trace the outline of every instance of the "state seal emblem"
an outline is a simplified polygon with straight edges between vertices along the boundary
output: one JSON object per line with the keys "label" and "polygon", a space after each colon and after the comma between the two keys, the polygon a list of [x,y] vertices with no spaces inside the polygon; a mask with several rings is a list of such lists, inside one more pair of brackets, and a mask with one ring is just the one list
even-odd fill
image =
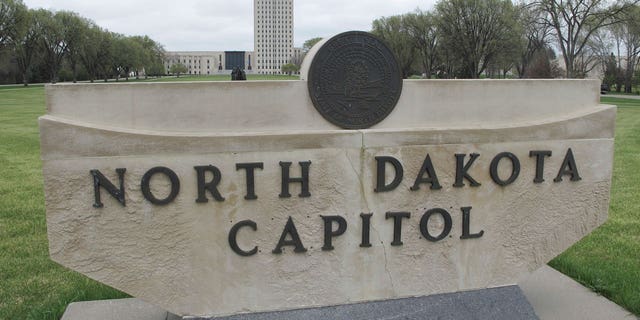
{"label": "state seal emblem", "polygon": [[370,33],[358,31],[350,31],[335,36],[322,45],[313,58],[308,75],[308,88],[314,106],[323,117],[330,122],[344,129],[364,129],[373,126],[386,118],[394,108],[400,96],[402,89],[402,77],[398,62],[389,47],[381,40]]}

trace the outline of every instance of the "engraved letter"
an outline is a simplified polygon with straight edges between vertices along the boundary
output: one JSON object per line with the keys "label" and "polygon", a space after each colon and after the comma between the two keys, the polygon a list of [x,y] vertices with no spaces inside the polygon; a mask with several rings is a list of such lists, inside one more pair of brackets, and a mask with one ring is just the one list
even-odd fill
{"label": "engraved letter", "polygon": [[[376,192],[385,192],[393,190],[400,184],[403,178],[403,168],[400,162],[395,158],[387,156],[374,157],[377,162],[377,179],[376,188],[373,190]],[[390,163],[393,167],[395,172],[393,180],[388,184],[386,184],[386,163]]]}
{"label": "engraved letter", "polygon": [[360,214],[362,221],[362,241],[360,245],[360,247],[371,247],[370,238],[370,221],[373,214],[372,213],[364,214],[366,213],[362,213]]}
{"label": "engraved letter", "polygon": [[464,239],[481,238],[484,233],[483,229],[480,232],[473,234],[470,233],[470,212],[472,208],[473,207],[462,207],[461,210],[463,214],[462,234],[459,239]]}
{"label": "engraved letter", "polygon": [[[431,159],[428,153],[423,163],[422,167],[415,180],[414,185],[409,189],[413,191],[419,190],[421,183],[430,183],[431,185],[430,189],[435,190],[442,188],[439,183],[438,178],[435,171]],[[425,173],[428,173],[428,178],[423,177]]]}
{"label": "engraved letter", "polygon": [[544,172],[544,161],[546,156],[551,157],[552,155],[552,151],[530,151],[530,157],[536,157],[536,170],[535,177],[533,181],[535,183],[540,183],[544,182],[543,174]]}
{"label": "engraved letter", "polygon": [[240,248],[237,243],[237,234],[240,228],[245,227],[249,227],[256,231],[257,231],[257,224],[253,221],[249,220],[245,220],[239,222],[232,227],[229,233],[228,239],[230,246],[235,253],[241,256],[251,256],[256,254],[258,250],[257,246],[250,251],[245,251]]}
{"label": "engraved letter", "polygon": [[[420,230],[423,236],[428,240],[432,242],[436,242],[441,240],[445,238],[450,232],[452,227],[452,220],[450,214],[446,210],[439,208],[435,208],[427,211],[425,213],[422,217],[420,223]],[[432,236],[429,232],[428,227],[429,218],[434,214],[440,214],[444,220],[444,227],[441,233],[436,237]]]}
{"label": "engraved letter", "polygon": [[[221,180],[221,172],[217,167],[210,165],[206,166],[195,166],[194,168],[197,172],[197,183],[198,197],[196,200],[197,203],[207,203],[208,201],[205,191],[209,191],[212,195],[216,201],[220,201],[221,202],[225,200],[225,198],[221,196],[217,188],[217,187]],[[212,172],[213,177],[211,181],[205,184],[205,172]]]}
{"label": "engraved letter", "polygon": [[470,154],[470,159],[465,166],[464,161],[466,154],[455,154],[456,160],[456,172],[455,183],[452,185],[455,187],[464,187],[463,179],[467,179],[472,187],[477,187],[481,185],[468,174],[468,171],[474,162],[480,155],[476,153]]}
{"label": "engraved letter", "polygon": [[410,219],[410,212],[386,212],[385,219],[394,218],[394,230],[392,246],[400,246],[404,244],[401,239],[402,225],[402,218]]}
{"label": "engraved letter", "polygon": [[[145,173],[142,178],[141,185],[141,189],[143,194],[145,198],[152,203],[158,205],[165,205],[173,201],[177,196],[179,192],[180,187],[180,183],[178,177],[175,172],[168,168],[164,167],[154,167]],[[162,173],[170,179],[171,185],[171,191],[169,195],[164,199],[157,199],[152,193],[150,189],[150,179],[157,173]]]}
{"label": "engraved letter", "polygon": [[571,148],[569,148],[557,176],[554,180],[554,182],[562,182],[562,175],[571,175],[570,181],[579,181],[582,179],[579,175],[576,163],[574,158],[573,153]]}
{"label": "engraved letter", "polygon": [[258,198],[255,192],[254,169],[258,168],[263,170],[263,163],[240,163],[236,165],[236,170],[245,169],[246,171],[246,187],[247,193],[244,198],[247,200],[254,200]]}
{"label": "engraved letter", "polygon": [[309,191],[309,168],[311,164],[311,161],[304,162],[298,162],[301,167],[301,173],[302,177],[298,178],[290,178],[290,170],[291,162],[279,162],[282,169],[281,189],[280,198],[288,198],[292,196],[289,192],[289,184],[294,182],[301,183],[301,192],[298,197],[310,197],[311,195]]}
{"label": "engraved letter", "polygon": [[126,173],[126,168],[117,168],[116,172],[119,178],[120,189],[118,190],[113,183],[112,183],[98,170],[89,170],[93,177],[94,187],[94,202],[93,206],[96,208],[102,208],[103,204],[100,197],[100,186],[104,187],[105,189],[124,206],[126,206],[125,201],[124,176],[125,171]]}
{"label": "engraved letter", "polygon": [[[342,235],[346,231],[347,227],[347,221],[343,217],[339,216],[321,216],[324,222],[324,244],[322,248],[323,251],[330,251],[334,249],[332,242],[332,238]],[[337,222],[338,226],[338,230],[333,230],[333,222]]]}
{"label": "engraved letter", "polygon": [[[518,178],[520,171],[520,164],[519,160],[513,153],[507,152],[503,152],[494,157],[490,165],[490,174],[493,181],[497,184],[501,186],[506,186],[514,182]],[[498,166],[502,158],[507,158],[511,160],[512,166],[512,172],[510,176],[507,180],[503,180],[499,177],[498,172]]]}
{"label": "engraved letter", "polygon": [[[271,252],[275,254],[280,254],[283,252],[282,249],[283,246],[294,246],[294,252],[298,253],[302,253],[308,251],[304,247],[301,241],[296,228],[291,217],[290,216],[282,233],[279,241],[276,248]],[[288,234],[291,236],[291,240],[286,240]]]}

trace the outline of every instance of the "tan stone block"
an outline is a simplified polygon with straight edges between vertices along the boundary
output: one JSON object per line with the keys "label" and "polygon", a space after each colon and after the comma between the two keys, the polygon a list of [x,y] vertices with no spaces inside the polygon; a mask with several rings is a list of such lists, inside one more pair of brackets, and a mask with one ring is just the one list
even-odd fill
{"label": "tan stone block", "polygon": [[[288,309],[414,296],[515,284],[522,276],[538,268],[606,220],[612,169],[615,107],[598,105],[595,81],[406,81],[400,104],[388,119],[371,129],[353,131],[337,130],[316,113],[307,98],[305,81],[284,82],[215,83],[48,86],[49,115],[40,118],[48,229],[51,258],[63,265],[177,314],[205,316]],[[176,199],[167,205],[154,205],[142,195],[142,178],[149,169],[160,166],[172,169],[181,183]],[[377,177],[376,156],[394,157],[403,165],[404,179],[390,192],[375,192]],[[426,240],[419,224],[427,209],[443,208],[451,217],[451,231],[437,243]],[[199,203],[196,166],[212,165],[220,169],[221,179],[217,189],[225,200]],[[126,168],[124,183],[126,207],[100,187],[103,208],[94,208],[95,196],[91,170],[98,170],[118,187],[117,168]],[[514,155],[521,165],[515,182],[501,187],[490,174],[492,160],[503,151]],[[309,197],[299,198],[300,184],[291,183],[291,198],[281,198],[282,161],[292,162],[291,177],[301,176],[300,162],[309,160]],[[272,254],[290,216],[307,251],[295,254],[288,245],[282,254]],[[333,251],[322,250],[324,239],[323,216],[342,216],[348,225],[345,233],[332,239]],[[480,154],[467,173],[482,185],[456,187],[456,154],[465,154],[466,163],[472,153]],[[430,189],[428,183],[411,190],[428,153],[442,188]],[[258,228],[242,227],[237,234],[238,247],[247,252],[257,245],[258,253],[247,257],[236,254],[229,245],[229,232],[236,223],[252,219]],[[256,200],[247,200],[246,170],[237,170],[236,163],[263,163],[263,168],[254,170]],[[165,198],[171,191],[171,181],[159,173],[150,180],[151,192],[158,198]],[[573,182],[567,174],[554,183],[570,148],[581,179]],[[411,218],[402,220],[402,246],[394,246],[394,219],[384,217],[387,212],[408,212]],[[537,161],[530,151],[551,150],[551,157],[545,157],[544,182],[535,183]],[[363,226],[361,213],[371,213],[370,247],[361,247]],[[470,212],[470,233],[484,232],[480,238],[463,239],[463,207]],[[446,220],[434,213],[428,225],[431,236],[441,233]],[[496,174],[505,181],[513,171],[510,160],[501,159]],[[394,179],[391,166],[386,167],[386,183]],[[561,99],[560,92],[571,92]]]}

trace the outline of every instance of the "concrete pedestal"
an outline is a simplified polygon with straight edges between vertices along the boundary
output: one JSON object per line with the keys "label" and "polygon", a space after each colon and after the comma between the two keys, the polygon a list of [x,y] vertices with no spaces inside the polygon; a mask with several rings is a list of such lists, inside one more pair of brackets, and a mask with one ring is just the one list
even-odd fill
{"label": "concrete pedestal", "polygon": [[[611,319],[633,320],[637,318],[619,306],[603,297],[596,294],[569,278],[549,267],[545,266],[534,273],[517,286],[513,286],[440,295],[329,307],[242,315],[218,318],[216,320],[326,319],[447,319],[563,319],[567,320],[578,319],[586,320]],[[182,318],[138,299],[122,299],[118,300],[79,302],[70,304],[61,320],[78,320],[82,319],[105,320],[129,319],[134,320],[178,320]]]}
{"label": "concrete pedestal", "polygon": [[124,319],[141,320],[162,320],[166,319],[177,320],[183,319],[198,320],[210,319],[221,320],[271,320],[294,319],[317,320],[323,319],[342,320],[404,319],[409,320],[436,319],[496,319],[523,320],[538,319],[533,309],[518,286],[503,287],[454,293],[433,295],[424,297],[409,298],[326,307],[262,313],[246,314],[215,318],[181,317],[165,312],[148,304],[136,299],[115,300],[100,302],[96,301],[71,304],[62,320],[76,320],[83,319],[106,320]]}

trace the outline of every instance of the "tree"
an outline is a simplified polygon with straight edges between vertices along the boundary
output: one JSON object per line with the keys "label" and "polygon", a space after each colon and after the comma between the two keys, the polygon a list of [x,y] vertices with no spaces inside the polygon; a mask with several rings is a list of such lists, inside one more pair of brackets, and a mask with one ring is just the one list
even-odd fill
{"label": "tree", "polygon": [[553,30],[557,45],[560,49],[564,59],[566,71],[566,77],[571,78],[580,77],[586,74],[585,67],[589,66],[588,62],[589,54],[584,53],[589,49],[588,45],[595,32],[603,28],[620,22],[622,13],[630,9],[639,0],[623,0],[613,5],[609,5],[610,1],[604,0],[538,0],[534,2],[544,14],[542,21]]}
{"label": "tree", "polygon": [[113,67],[115,59],[115,43],[117,35],[113,33],[106,30],[103,30],[102,36],[101,36],[99,44],[98,57],[98,73],[102,75],[105,83],[111,76],[113,71]]}
{"label": "tree", "polygon": [[187,68],[184,64],[180,63],[176,63],[176,64],[171,65],[170,69],[170,73],[173,74],[175,74],[179,79],[179,77],[181,73],[185,73],[187,72]]}
{"label": "tree", "polygon": [[60,69],[64,55],[67,51],[67,47],[68,43],[65,40],[65,27],[62,23],[60,14],[55,15],[51,12],[43,9],[38,9],[34,14],[37,31],[39,33],[40,45],[43,55],[43,61],[47,67],[49,79],[53,84],[58,81],[58,73]]}
{"label": "tree", "polygon": [[399,62],[403,78],[408,78],[412,70],[416,55],[416,47],[412,41],[411,35],[407,26],[405,16],[395,16],[385,17],[374,20],[372,24],[372,33],[382,39],[390,48],[394,53]]}
{"label": "tree", "polygon": [[604,74],[603,78],[602,83],[606,85],[610,88],[612,88],[616,80],[618,68],[616,58],[612,52],[611,55],[607,57],[604,68]]}
{"label": "tree", "polygon": [[26,22],[27,18],[27,9],[21,0],[0,0],[0,49],[12,42],[15,41],[18,34]]}
{"label": "tree", "polygon": [[155,67],[157,68],[158,65],[162,65],[164,59],[165,53],[163,46],[153,40],[147,36],[133,36],[130,40],[137,42],[142,50],[140,54],[140,64],[135,68],[136,78],[140,77],[139,76],[139,72],[143,71],[146,79],[147,73]]}
{"label": "tree", "polygon": [[[634,72],[639,62],[640,50],[640,7],[634,5],[622,14],[622,22],[611,27],[612,34],[618,44],[619,48],[621,45],[624,53],[625,53],[623,57],[626,65],[621,75],[625,93],[632,93],[632,88]],[[622,70],[622,64],[620,60],[618,63],[618,68]],[[620,50],[618,47],[618,52],[620,56]]]}
{"label": "tree", "polygon": [[307,53],[312,47],[323,39],[324,38],[319,37],[315,37],[305,41],[303,45],[302,50],[305,53]]}
{"label": "tree", "polygon": [[[604,73],[607,68],[607,64],[611,62],[610,61],[611,54],[614,50],[615,46],[615,42],[613,39],[611,29],[611,28],[617,25],[615,25],[608,28],[603,28],[596,32],[592,38],[589,42],[589,49],[585,51],[594,57],[597,62],[593,64],[593,68],[588,69],[593,69],[598,68]],[[615,58],[613,61],[616,62]]]}
{"label": "tree", "polygon": [[147,70],[145,70],[145,78],[147,75],[157,77],[162,76],[165,72],[164,68],[165,68],[163,63],[161,62],[151,65],[151,67]]}
{"label": "tree", "polygon": [[298,72],[299,70],[299,66],[296,65],[291,63],[286,63],[288,64],[284,64],[281,69],[282,73],[286,73],[286,74],[290,75],[295,72]]}
{"label": "tree", "polygon": [[547,79],[552,78],[556,78],[561,76],[561,71],[557,64],[555,60],[555,54],[552,48],[547,47],[539,50],[536,50],[528,63],[524,77],[527,78],[545,78]]}
{"label": "tree", "polygon": [[80,77],[89,79],[93,82],[100,74],[106,80],[113,75],[127,77],[134,71],[136,75],[148,70],[153,73],[163,73],[164,48],[158,43],[146,36],[129,37],[114,34],[102,29],[89,20],[73,12],[65,11],[52,12],[44,9],[28,10],[21,0],[0,0],[0,69],[0,82],[17,82],[21,75],[24,84],[28,85],[29,81],[46,81],[57,82],[60,74],[72,78],[74,82]]}
{"label": "tree", "polygon": [[77,13],[68,11],[61,11],[56,13],[56,17],[64,27],[63,32],[64,41],[66,44],[66,49],[65,56],[71,68],[73,84],[77,82],[77,66],[81,59],[81,51],[83,47],[82,41],[84,37],[84,33],[86,33],[89,28],[90,22],[86,19],[80,17]]}
{"label": "tree", "polygon": [[419,61],[423,72],[427,78],[431,78],[432,74],[434,74],[437,64],[438,52],[438,47],[440,38],[438,32],[436,18],[433,13],[420,11],[418,8],[416,11],[405,15],[404,20],[412,42],[415,47],[416,52],[419,54]]}
{"label": "tree", "polygon": [[500,48],[487,65],[487,69],[486,73],[489,73],[490,77],[495,77],[506,78],[508,73],[512,71],[517,65],[522,56],[522,53],[524,49],[523,44],[524,24],[523,26],[521,16],[523,13],[519,7],[513,7],[513,11],[511,12],[514,22],[510,30],[504,34],[504,36],[498,46]]}
{"label": "tree", "polygon": [[117,35],[114,40],[114,51],[113,68],[116,74],[116,81],[118,81],[120,76],[124,75],[127,82],[131,72],[140,69],[144,62],[144,54],[142,45],[137,41],[131,37],[127,37],[122,35]]}
{"label": "tree", "polygon": [[17,26],[17,32],[15,37],[10,41],[19,71],[21,73],[24,86],[28,86],[29,80],[29,74],[35,57],[37,53],[38,46],[40,40],[35,19],[35,15],[33,11],[28,11],[26,15],[27,17],[24,24]]}
{"label": "tree", "polygon": [[[548,44],[548,38],[550,34],[550,29],[547,24],[541,23],[541,11],[537,9],[534,5],[521,4],[516,7],[521,25],[520,41],[518,42],[519,58],[515,65],[519,78],[527,77],[528,71],[528,67],[532,65],[534,59],[538,60],[542,57],[547,57],[546,52]],[[538,65],[539,61],[534,62]]]}
{"label": "tree", "polygon": [[512,3],[508,0],[442,0],[436,4],[436,10],[438,17],[438,26],[445,49],[453,56],[453,60],[461,63],[457,72],[462,78],[478,78],[495,59],[500,51],[512,45],[510,32],[514,31],[516,18]]}
{"label": "tree", "polygon": [[79,51],[79,57],[82,64],[86,70],[89,76],[89,79],[92,83],[97,78],[99,73],[104,71],[103,64],[110,59],[110,50],[109,46],[105,45],[105,41],[108,41],[108,32],[104,31],[92,22],[88,22],[89,24],[87,29],[82,34]]}

